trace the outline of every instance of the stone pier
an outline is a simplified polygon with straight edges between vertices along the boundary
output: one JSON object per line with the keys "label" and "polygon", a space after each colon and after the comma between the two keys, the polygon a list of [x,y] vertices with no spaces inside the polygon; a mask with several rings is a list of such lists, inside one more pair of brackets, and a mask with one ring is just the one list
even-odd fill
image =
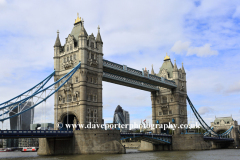
{"label": "stone pier", "polygon": [[55,155],[76,154],[109,154],[123,154],[127,152],[120,142],[120,131],[100,130],[95,129],[97,130],[75,130],[73,133],[73,137],[67,138],[40,138],[39,141],[39,146],[38,155]]}

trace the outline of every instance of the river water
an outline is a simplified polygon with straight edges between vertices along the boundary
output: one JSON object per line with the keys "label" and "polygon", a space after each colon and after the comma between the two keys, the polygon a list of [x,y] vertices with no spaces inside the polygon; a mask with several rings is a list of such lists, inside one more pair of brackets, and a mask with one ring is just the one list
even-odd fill
{"label": "river water", "polygon": [[112,154],[78,155],[73,155],[51,156],[38,156],[36,152],[0,152],[0,159],[13,160],[67,160],[80,160],[78,159],[87,160],[124,160],[128,159],[133,160],[139,160],[143,159],[150,160],[206,160],[240,160],[240,150],[238,149],[226,149],[216,150],[194,151],[170,151],[148,152],[140,152],[135,149],[127,149],[127,153],[125,154]]}

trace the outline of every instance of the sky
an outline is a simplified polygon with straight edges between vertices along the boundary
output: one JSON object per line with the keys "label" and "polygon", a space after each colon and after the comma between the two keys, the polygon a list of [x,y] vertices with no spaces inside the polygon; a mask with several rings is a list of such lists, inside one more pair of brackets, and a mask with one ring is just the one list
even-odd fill
{"label": "sky", "polygon": [[[46,1],[34,0],[30,1],[24,0],[0,0],[0,76],[0,102],[3,102],[23,92],[39,82],[50,74],[53,70],[53,46],[59,29],[61,45],[65,44],[65,39],[71,31],[78,12],[84,20],[84,25],[87,33],[97,35],[97,26],[100,25],[100,31],[103,42],[103,51],[105,59],[140,70],[145,67],[151,71],[152,63],[155,73],[158,73],[167,51],[173,63],[175,58],[179,69],[183,63],[187,76],[187,94],[203,118],[209,125],[217,117],[231,116],[240,123],[240,56],[239,52],[240,46],[240,0],[221,0],[217,1],[211,0],[168,0],[150,1],[136,0],[129,1],[125,0],[117,1],[107,0],[103,1],[93,0],[86,1],[76,0],[67,1],[61,0],[52,0]],[[130,123],[139,122],[145,119],[151,123],[151,101],[149,92],[113,84],[103,81],[103,117],[106,122],[112,122],[115,108],[120,105],[130,113]],[[46,116],[42,114],[45,106],[38,106],[35,110],[35,122],[53,122],[53,98],[46,102]],[[3,128],[9,128],[7,123]],[[190,110],[188,105],[189,115]]]}

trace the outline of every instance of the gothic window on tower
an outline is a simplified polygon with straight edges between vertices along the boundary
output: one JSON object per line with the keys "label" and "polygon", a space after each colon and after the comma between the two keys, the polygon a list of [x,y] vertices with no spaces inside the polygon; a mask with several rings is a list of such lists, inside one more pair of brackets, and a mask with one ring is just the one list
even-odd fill
{"label": "gothic window on tower", "polygon": [[164,96],[162,97],[163,103],[167,103],[167,98],[168,97]]}
{"label": "gothic window on tower", "polygon": [[91,111],[91,117],[93,117],[93,111]]}
{"label": "gothic window on tower", "polygon": [[91,83],[93,83],[93,77],[91,77]]}
{"label": "gothic window on tower", "polygon": [[74,82],[78,83],[78,77],[76,77],[76,81]]}
{"label": "gothic window on tower", "polygon": [[159,112],[159,116],[163,115],[162,114],[162,112]]}
{"label": "gothic window on tower", "polygon": [[72,54],[70,57],[70,61],[72,61]]}
{"label": "gothic window on tower", "polygon": [[62,102],[65,103],[65,98],[64,99],[63,97]]}
{"label": "gothic window on tower", "polygon": [[76,54],[74,54],[74,60],[76,60]]}
{"label": "gothic window on tower", "polygon": [[90,47],[93,48],[94,48],[94,44],[95,43],[91,42]]}
{"label": "gothic window on tower", "polygon": [[69,57],[67,57],[67,63],[69,61]]}
{"label": "gothic window on tower", "polygon": [[172,113],[172,110],[169,110],[169,115],[173,114]]}
{"label": "gothic window on tower", "polygon": [[163,110],[163,115],[168,115],[168,111],[167,110]]}
{"label": "gothic window on tower", "polygon": [[173,102],[173,98],[171,98],[171,102]]}
{"label": "gothic window on tower", "polygon": [[88,114],[90,111],[89,107],[87,110]]}
{"label": "gothic window on tower", "polygon": [[93,95],[90,95],[90,101],[93,101]]}
{"label": "gothic window on tower", "polygon": [[95,108],[94,112],[97,113],[97,110]]}
{"label": "gothic window on tower", "polygon": [[77,96],[75,94],[73,97],[73,101],[76,101],[77,100]]}
{"label": "gothic window on tower", "polygon": [[66,58],[64,58],[64,63],[66,63]]}
{"label": "gothic window on tower", "polygon": [[94,54],[92,52],[91,57],[91,59],[94,59]]}
{"label": "gothic window on tower", "polygon": [[73,96],[69,95],[67,97],[67,102],[71,102],[72,101],[72,97]]}
{"label": "gothic window on tower", "polygon": [[67,53],[69,50],[69,46],[67,46]]}
{"label": "gothic window on tower", "polygon": [[157,101],[158,105],[160,101],[158,99]]}
{"label": "gothic window on tower", "polygon": [[70,45],[70,50],[72,50],[72,45]]}
{"label": "gothic window on tower", "polygon": [[87,75],[86,80],[88,83],[88,77]]}

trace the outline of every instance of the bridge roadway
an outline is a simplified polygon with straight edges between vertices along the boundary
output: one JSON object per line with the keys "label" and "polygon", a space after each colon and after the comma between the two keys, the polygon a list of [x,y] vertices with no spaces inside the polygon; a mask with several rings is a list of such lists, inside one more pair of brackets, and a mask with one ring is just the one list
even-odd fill
{"label": "bridge roadway", "polygon": [[[73,135],[73,131],[68,131],[50,130],[0,130],[0,139],[20,138],[57,138],[72,137]],[[164,134],[141,133],[121,133],[121,140],[133,138],[137,138],[154,144],[171,144],[172,142],[172,135]],[[232,142],[235,140],[231,138],[210,137],[204,137],[205,142],[206,141],[223,142]]]}
{"label": "bridge roadway", "polygon": [[168,80],[164,78],[149,74],[145,74],[144,71],[140,71],[126,66],[127,65],[121,65],[107,60],[103,60],[103,81],[105,81],[113,83],[127,86],[143,90],[150,91],[154,91],[159,90],[158,86],[170,89],[176,88],[177,87],[174,81]]}

